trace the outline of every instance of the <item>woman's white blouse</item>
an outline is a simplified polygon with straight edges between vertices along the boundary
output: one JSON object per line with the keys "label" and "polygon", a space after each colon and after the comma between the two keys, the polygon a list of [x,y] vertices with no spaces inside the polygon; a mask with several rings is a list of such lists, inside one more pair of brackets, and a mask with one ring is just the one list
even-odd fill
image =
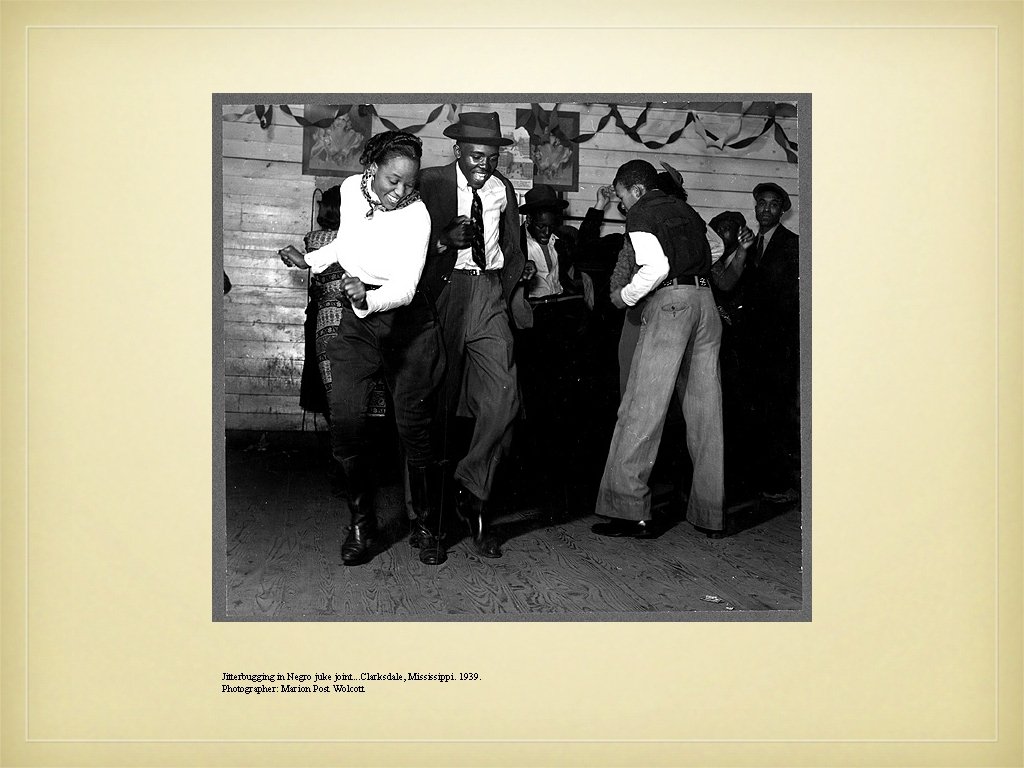
{"label": "woman's white blouse", "polygon": [[[339,263],[346,272],[367,284],[379,285],[379,289],[367,291],[367,310],[352,308],[357,317],[361,317],[409,304],[413,297],[424,266],[430,234],[430,218],[425,206],[420,200],[396,211],[376,210],[372,218],[366,218],[369,207],[361,191],[361,174],[345,178],[340,188],[340,222],[337,237],[324,247],[306,254],[305,259],[313,273],[318,274],[334,263]],[[371,188],[370,194],[377,200]]]}

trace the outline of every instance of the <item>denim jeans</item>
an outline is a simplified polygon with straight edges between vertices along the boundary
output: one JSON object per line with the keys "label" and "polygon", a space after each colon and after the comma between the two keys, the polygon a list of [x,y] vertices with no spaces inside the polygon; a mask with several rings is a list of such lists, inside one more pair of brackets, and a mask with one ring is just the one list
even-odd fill
{"label": "denim jeans", "polygon": [[643,309],[640,334],[631,365],[628,383],[620,407],[598,495],[596,513],[601,516],[633,520],[651,519],[650,490],[647,483],[656,458],[672,393],[677,390],[682,405],[687,433],[687,443],[694,470],[686,520],[701,527],[721,530],[724,489],[724,449],[719,354],[722,326],[710,288],[684,285],[662,288],[649,296]]}

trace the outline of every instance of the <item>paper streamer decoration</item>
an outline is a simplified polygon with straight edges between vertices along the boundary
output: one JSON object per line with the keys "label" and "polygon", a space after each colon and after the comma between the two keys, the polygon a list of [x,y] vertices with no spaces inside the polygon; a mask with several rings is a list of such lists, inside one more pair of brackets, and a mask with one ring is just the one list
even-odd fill
{"label": "paper streamer decoration", "polygon": [[[617,104],[609,104],[609,111],[601,117],[594,132],[569,137],[571,141],[578,144],[589,142],[612,121],[630,139],[650,149],[661,149],[679,140],[691,124],[707,148],[720,151],[745,149],[771,130],[774,141],[785,151],[788,163],[798,163],[798,145],[789,138],[775,117],[794,117],[797,109],[791,104],[767,102],[670,103],[663,106],[687,110],[682,126],[674,131],[663,141],[642,138],[638,132],[646,123],[652,104],[648,101],[632,125],[628,124],[619,111]],[[446,119],[455,123],[461,110],[461,104],[442,104],[432,109],[424,122],[402,127],[379,115],[374,104],[361,105],[339,105],[334,116],[311,121],[294,114],[288,105],[279,105],[279,110],[288,115],[300,126],[326,128],[336,119],[356,106],[361,116],[372,115],[387,129],[404,131],[415,134],[433,122],[447,109]],[[721,137],[706,128],[695,109],[707,112],[734,110],[738,104],[741,112]],[[551,110],[545,110],[537,103],[530,103],[531,114],[525,126],[532,133],[537,126],[545,130],[560,105],[556,104]],[[268,128],[273,122],[273,105],[255,105],[235,114],[225,114],[224,119],[238,120],[254,111],[262,129]],[[756,104],[758,112],[766,113],[765,121],[759,132],[738,140],[744,117],[753,117],[752,110]]]}

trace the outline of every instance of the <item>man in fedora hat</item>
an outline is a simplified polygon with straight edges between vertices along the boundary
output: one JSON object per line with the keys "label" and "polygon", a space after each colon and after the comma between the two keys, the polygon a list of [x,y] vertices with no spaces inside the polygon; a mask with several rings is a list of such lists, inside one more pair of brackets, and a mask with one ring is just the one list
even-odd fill
{"label": "man in fedora hat", "polygon": [[799,236],[781,224],[781,218],[792,206],[789,193],[774,181],[756,184],[753,190],[758,231],[736,290],[741,290],[745,310],[743,340],[743,351],[750,363],[751,373],[758,383],[754,400],[756,448],[759,456],[760,484],[763,498],[771,502],[790,502],[798,498],[800,481],[799,386]]}
{"label": "man in fedora hat", "polygon": [[500,147],[513,143],[502,136],[498,113],[463,112],[443,133],[454,140],[455,161],[445,166],[424,169],[420,176],[420,193],[430,215],[432,228],[428,256],[420,284],[435,303],[445,345],[447,367],[438,422],[449,455],[453,450],[454,416],[473,416],[475,420],[468,447],[454,468],[456,512],[469,527],[476,553],[490,558],[501,557],[499,542],[492,532],[487,507],[498,465],[510,446],[513,422],[520,406],[510,316],[522,327],[530,326],[531,314],[520,285],[526,266],[519,242],[519,216],[516,194],[509,181],[496,172]]}
{"label": "man in fedora hat", "polygon": [[575,455],[580,434],[581,400],[578,386],[579,366],[584,344],[582,337],[589,312],[584,297],[576,288],[572,270],[573,246],[568,237],[560,236],[563,214],[568,206],[548,184],[537,184],[527,192],[519,211],[527,217],[520,233],[520,244],[528,262],[535,264],[535,274],[526,284],[527,300],[533,311],[533,327],[516,333],[516,351],[524,400],[525,423],[529,446],[527,460],[531,488],[542,494],[535,500],[554,516],[560,517],[566,512],[570,485],[581,485],[574,476],[577,464],[571,457]]}
{"label": "man in fedora hat", "polygon": [[526,285],[528,299],[532,301],[560,296],[571,284],[569,273],[571,253],[565,240],[559,237],[557,233],[562,223],[562,216],[569,203],[559,197],[550,185],[538,184],[525,193],[524,203],[520,207],[520,213],[527,218],[521,229],[520,246],[527,260],[533,263],[535,271],[533,276]]}

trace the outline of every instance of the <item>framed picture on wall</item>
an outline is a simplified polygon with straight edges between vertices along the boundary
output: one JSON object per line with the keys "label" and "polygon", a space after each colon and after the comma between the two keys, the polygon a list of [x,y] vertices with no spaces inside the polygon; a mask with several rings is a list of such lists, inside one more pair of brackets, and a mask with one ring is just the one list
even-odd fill
{"label": "framed picture on wall", "polygon": [[550,184],[556,191],[575,192],[579,190],[579,145],[570,140],[579,135],[579,113],[520,108],[516,110],[516,131],[525,130],[529,138],[530,156],[533,163],[533,184]]}
{"label": "framed picture on wall", "polygon": [[503,137],[511,141],[511,145],[501,147],[500,150],[497,170],[511,182],[514,188],[525,191],[531,188],[533,183],[533,162],[531,154],[530,139],[528,131],[522,127],[504,130]]}
{"label": "framed picture on wall", "polygon": [[359,158],[366,141],[370,137],[372,116],[370,112],[364,112],[359,105],[330,105],[306,104],[304,113],[306,120],[320,125],[308,125],[303,128],[302,172],[306,175],[331,176],[348,176],[362,171]]}

